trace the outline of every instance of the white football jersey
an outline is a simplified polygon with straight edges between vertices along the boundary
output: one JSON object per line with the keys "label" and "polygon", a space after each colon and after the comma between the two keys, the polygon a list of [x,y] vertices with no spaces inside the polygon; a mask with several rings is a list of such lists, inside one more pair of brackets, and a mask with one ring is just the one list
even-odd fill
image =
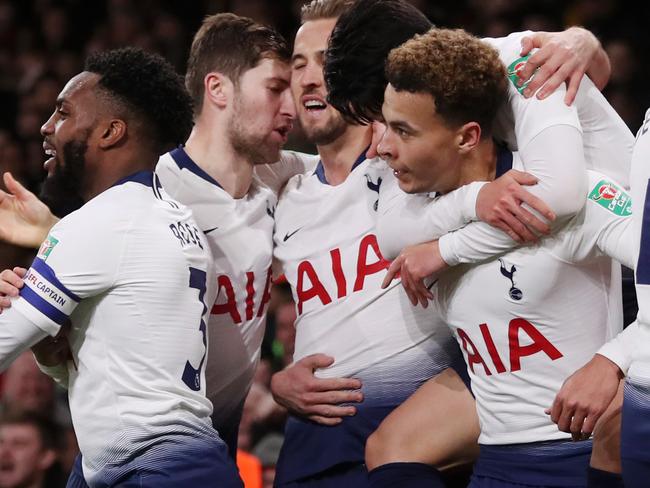
{"label": "white football jersey", "polygon": [[170,436],[179,435],[189,439],[216,436],[210,422],[211,405],[205,395],[204,364],[207,352],[206,322],[208,307],[215,297],[212,263],[207,243],[187,208],[173,201],[154,185],[153,172],[141,172],[121,181],[63,219],[53,227],[27,274],[20,298],[13,303],[13,308],[53,336],[70,319],[72,325],[69,338],[73,360],[67,363],[70,409],[83,460],[84,475],[90,483],[105,476],[107,472],[126,462]]}
{"label": "white football jersey", "polygon": [[[376,238],[377,208],[380,189],[384,180],[392,175],[386,163],[379,159],[365,160],[362,154],[345,181],[337,186],[327,185],[322,164],[315,171],[296,176],[288,182],[276,209],[275,256],[292,289],[297,309],[294,361],[318,352],[335,357],[334,365],[315,372],[319,377],[349,377],[370,369],[381,375],[406,376],[420,368],[432,372],[448,366],[456,350],[446,327],[438,321],[435,313],[411,305],[399,282],[394,282],[386,289],[380,289],[389,264],[381,255]],[[393,364],[392,369],[379,372],[382,364]],[[364,378],[366,387],[374,378]]]}
{"label": "white football jersey", "polygon": [[[552,403],[564,380],[589,360],[600,347],[622,328],[620,305],[609,293],[620,277],[612,274],[611,260],[605,253],[631,265],[632,247],[629,237],[631,226],[631,203],[629,195],[618,185],[602,174],[589,172],[590,191],[585,207],[556,234],[543,240],[539,244],[514,250],[498,258],[474,265],[459,265],[442,274],[435,290],[435,304],[443,320],[451,327],[464,353],[481,423],[480,444],[504,444],[534,442],[565,438],[544,412]],[[515,169],[522,168],[515,153]]]}
{"label": "white football jersey", "polygon": [[209,278],[217,287],[217,300],[210,305],[209,331],[210,345],[206,371],[208,397],[214,405],[213,421],[218,428],[232,419],[242,405],[250,387],[258,361],[266,320],[266,311],[270,297],[273,225],[278,191],[291,175],[304,172],[306,163],[297,153],[283,152],[281,161],[275,164],[257,166],[250,189],[244,197],[235,199],[193,161],[182,147],[160,157],[156,171],[166,191],[175,199],[191,208],[199,227],[206,235],[215,263],[216,275]]}

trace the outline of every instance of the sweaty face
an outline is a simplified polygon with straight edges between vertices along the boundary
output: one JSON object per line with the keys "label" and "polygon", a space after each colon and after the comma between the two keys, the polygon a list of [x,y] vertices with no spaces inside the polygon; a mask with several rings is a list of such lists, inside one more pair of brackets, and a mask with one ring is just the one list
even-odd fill
{"label": "sweaty face", "polygon": [[95,74],[84,72],[71,79],[66,85],[57,99],[55,111],[45,124],[41,127],[41,133],[44,138],[43,147],[46,154],[49,158],[43,165],[49,175],[42,186],[41,197],[55,215],[62,216],[78,208],[83,204],[84,180],[89,137],[95,125],[96,119],[97,100],[94,90],[99,77]]}
{"label": "sweaty face", "polygon": [[43,449],[38,431],[32,424],[7,424],[0,427],[0,488],[16,488],[29,486],[34,483],[51,462],[46,462],[44,458],[45,451]]}
{"label": "sweaty face", "polygon": [[323,76],[323,63],[329,37],[336,23],[337,18],[308,21],[303,24],[296,35],[292,60],[291,88],[299,119],[304,132],[308,140],[317,145],[326,145],[334,141],[346,131],[346,124],[339,112],[326,102],[327,93]]}
{"label": "sweaty face", "polygon": [[235,90],[234,100],[229,127],[229,135],[233,148],[254,164],[269,164],[279,160],[281,149],[287,139],[295,114],[295,110],[289,89],[290,79],[290,67],[285,63],[275,59],[263,59],[257,66],[243,73]]}
{"label": "sweaty face", "polygon": [[382,111],[387,128],[378,148],[379,153],[390,165],[398,179],[400,188],[407,193],[438,192],[445,193],[454,189],[459,179],[459,165],[454,145],[455,131],[447,127],[436,113],[433,97],[428,94],[397,91],[389,84],[386,90]]}

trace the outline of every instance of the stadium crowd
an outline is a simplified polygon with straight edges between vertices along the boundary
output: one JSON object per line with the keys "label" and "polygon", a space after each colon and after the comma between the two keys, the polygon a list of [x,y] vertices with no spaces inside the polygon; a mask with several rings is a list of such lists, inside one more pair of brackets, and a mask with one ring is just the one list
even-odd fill
{"label": "stadium crowd", "polygon": [[[91,52],[127,46],[136,46],[161,54],[183,74],[192,37],[204,16],[218,12],[232,12],[274,26],[290,40],[299,26],[300,0],[198,0],[186,2],[167,0],[106,0],[87,2],[80,0],[35,0],[28,2],[0,0],[0,144],[0,174],[9,171],[35,193],[44,178],[41,125],[49,116],[57,96],[66,81],[81,70],[85,56]],[[649,46],[645,22],[648,17],[635,6],[613,0],[496,0],[489,2],[474,0],[413,0],[414,4],[437,25],[460,27],[480,36],[498,37],[520,30],[553,31],[572,25],[583,25],[599,38],[610,59],[612,70],[609,82],[603,93],[633,132],[641,125],[645,108],[650,104],[650,92],[644,84],[650,73]],[[78,451],[67,407],[66,394],[38,369],[31,353],[25,353],[0,378],[0,488],[20,486],[28,479],[35,486],[53,487],[63,486]],[[248,488],[273,486],[273,470],[280,448],[286,411],[274,401],[270,391],[271,375],[291,363],[295,331],[293,325],[296,313],[288,284],[280,283],[273,286],[261,359],[251,391],[245,405],[238,439],[240,467]],[[35,253],[31,250],[0,243],[0,269],[29,265]],[[297,129],[291,136],[287,148],[314,151]]]}

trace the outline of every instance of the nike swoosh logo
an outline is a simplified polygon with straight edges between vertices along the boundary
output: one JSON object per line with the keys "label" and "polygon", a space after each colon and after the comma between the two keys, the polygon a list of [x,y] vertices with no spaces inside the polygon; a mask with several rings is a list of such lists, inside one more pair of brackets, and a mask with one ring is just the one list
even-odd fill
{"label": "nike swoosh logo", "polygon": [[203,231],[205,235],[206,234],[207,234],[213,231],[218,229],[218,227],[216,227]]}
{"label": "nike swoosh logo", "polygon": [[300,228],[299,228],[294,231],[290,233],[285,234],[284,239],[283,237],[283,242],[285,242],[299,231],[302,229]]}

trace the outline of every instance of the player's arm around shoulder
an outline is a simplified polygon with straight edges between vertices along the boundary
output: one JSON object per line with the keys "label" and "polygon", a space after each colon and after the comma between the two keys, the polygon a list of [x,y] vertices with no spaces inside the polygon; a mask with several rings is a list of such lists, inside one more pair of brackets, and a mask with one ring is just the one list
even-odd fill
{"label": "player's arm around shoulder", "polygon": [[387,259],[395,259],[405,247],[437,239],[449,232],[456,230],[477,219],[476,210],[477,195],[486,182],[474,182],[437,198],[429,194],[407,194],[400,189],[398,183],[389,167],[382,173],[377,212],[377,236],[382,255]]}

